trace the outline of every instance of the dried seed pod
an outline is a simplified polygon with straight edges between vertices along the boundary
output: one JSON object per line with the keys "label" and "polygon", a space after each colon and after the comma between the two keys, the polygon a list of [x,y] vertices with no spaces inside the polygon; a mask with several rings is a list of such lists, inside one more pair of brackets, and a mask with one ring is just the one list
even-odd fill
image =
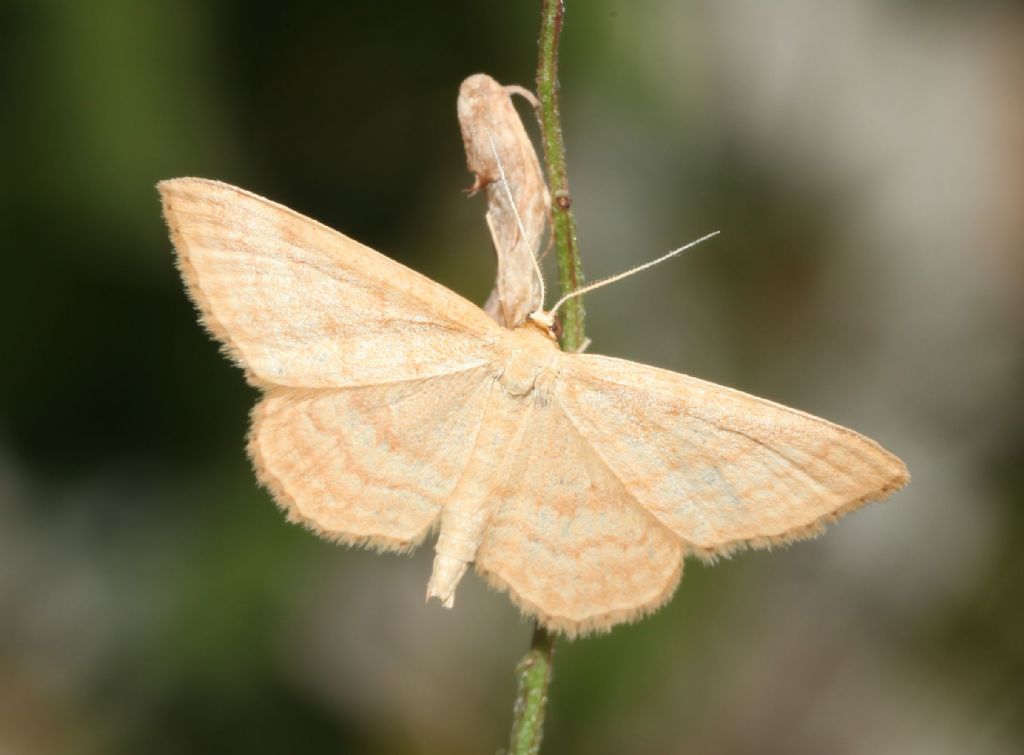
{"label": "dried seed pod", "polygon": [[[529,314],[542,305],[542,285],[536,274],[534,265],[550,210],[550,197],[534,147],[511,101],[512,93],[523,95],[536,107],[536,97],[521,87],[504,87],[486,74],[476,74],[466,79],[461,86],[458,101],[458,116],[467,155],[467,166],[476,176],[469,194],[485,188],[489,206],[486,217],[497,256],[498,268],[495,287],[484,308],[493,319],[508,328],[520,326]],[[507,190],[501,183],[502,168],[508,185]],[[516,218],[516,210],[522,223],[522,230]]]}

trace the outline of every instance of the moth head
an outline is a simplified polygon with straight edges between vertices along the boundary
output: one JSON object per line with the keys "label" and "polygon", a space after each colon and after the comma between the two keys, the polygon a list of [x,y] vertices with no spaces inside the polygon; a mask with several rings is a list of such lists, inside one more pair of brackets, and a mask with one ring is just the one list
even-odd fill
{"label": "moth head", "polygon": [[526,323],[534,326],[542,332],[555,343],[559,343],[563,330],[562,325],[555,311],[546,312],[542,309],[538,309],[527,316]]}

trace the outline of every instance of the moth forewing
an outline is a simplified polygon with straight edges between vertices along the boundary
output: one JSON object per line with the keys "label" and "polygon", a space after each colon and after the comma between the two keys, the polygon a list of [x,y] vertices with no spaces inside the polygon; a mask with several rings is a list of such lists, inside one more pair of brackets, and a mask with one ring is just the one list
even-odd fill
{"label": "moth forewing", "polygon": [[883,499],[910,480],[902,460],[858,433],[797,410],[692,377],[623,360],[595,355],[564,355],[555,394],[568,419],[620,481],[631,497],[685,542],[689,551],[702,556],[728,553],[740,546],[763,547],[817,534],[822,525],[871,501]]}
{"label": "moth forewing", "polygon": [[158,186],[184,282],[207,327],[259,384],[308,388],[365,385],[449,374],[484,364],[493,357],[490,334],[499,329],[476,305],[416,272],[343,235],[289,209],[241,189],[206,179],[187,178],[162,181]]}

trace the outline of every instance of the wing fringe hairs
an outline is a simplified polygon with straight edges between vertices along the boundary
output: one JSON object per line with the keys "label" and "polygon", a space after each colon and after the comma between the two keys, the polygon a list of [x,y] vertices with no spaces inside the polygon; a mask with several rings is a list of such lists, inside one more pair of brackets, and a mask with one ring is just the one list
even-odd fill
{"label": "wing fringe hairs", "polygon": [[170,210],[169,197],[174,188],[171,181],[162,181],[156,185],[164,203],[164,219],[168,229],[173,248],[177,251],[175,258],[175,265],[185,284],[186,294],[199,314],[199,322],[218,345],[219,350],[237,366],[242,369],[247,382],[253,387],[262,388],[263,384],[251,371],[242,356],[232,343],[228,329],[218,321],[213,308],[200,286],[198,272],[190,261],[188,241],[175,216]]}
{"label": "wing fringe hairs", "polygon": [[670,601],[676,590],[682,577],[684,568],[684,560],[680,558],[676,567],[659,591],[644,604],[613,609],[603,613],[578,620],[546,613],[542,606],[521,596],[512,585],[495,572],[477,566],[476,571],[490,588],[506,594],[523,615],[537,619],[547,630],[561,634],[570,639],[608,632],[618,624],[636,622],[657,611]]}
{"label": "wing fringe hairs", "polygon": [[686,555],[710,561],[745,547],[771,547],[820,534],[826,524],[905,485],[910,478],[902,462],[869,439],[818,418],[727,388],[644,365],[588,354],[565,354],[537,328],[501,329],[478,307],[442,286],[308,218],[240,189],[201,179],[179,179],[159,184],[181,275],[207,329],[265,396],[252,412],[248,449],[258,476],[290,519],[333,541],[407,553],[439,528],[430,594],[449,604],[459,580],[471,561],[488,584],[507,593],[518,607],[551,629],[571,636],[605,630],[658,609],[676,590]]}

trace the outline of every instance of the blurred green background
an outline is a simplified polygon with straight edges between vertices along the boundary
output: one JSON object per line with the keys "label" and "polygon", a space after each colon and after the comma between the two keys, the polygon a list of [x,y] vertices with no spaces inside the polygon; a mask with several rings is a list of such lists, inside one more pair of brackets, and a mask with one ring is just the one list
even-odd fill
{"label": "blurred green background", "polygon": [[[183,174],[219,178],[272,198],[346,232],[482,303],[494,275],[483,201],[459,193],[469,185],[454,109],[459,81],[480,70],[508,83],[532,84],[539,2],[200,2],[196,0],[10,0],[0,5],[0,244],[4,264],[2,406],[0,417],[0,751],[7,753],[486,753],[504,745],[510,720],[514,666],[531,632],[507,599],[467,577],[453,612],[422,603],[431,548],[406,558],[334,547],[287,523],[252,476],[242,445],[254,393],[201,330],[177,276],[153,184]],[[723,235],[683,258],[587,298],[592,350],[684,371],[801,408],[863,431],[907,459],[915,480],[904,493],[841,521],[823,538],[778,552],[748,552],[710,568],[691,563],[673,602],[650,619],[603,636],[558,645],[546,753],[1018,753],[1024,750],[1024,408],[1024,15],[1017,3],[570,0],[562,56],[563,113],[584,264],[590,279],[618,271],[717,228]]]}

